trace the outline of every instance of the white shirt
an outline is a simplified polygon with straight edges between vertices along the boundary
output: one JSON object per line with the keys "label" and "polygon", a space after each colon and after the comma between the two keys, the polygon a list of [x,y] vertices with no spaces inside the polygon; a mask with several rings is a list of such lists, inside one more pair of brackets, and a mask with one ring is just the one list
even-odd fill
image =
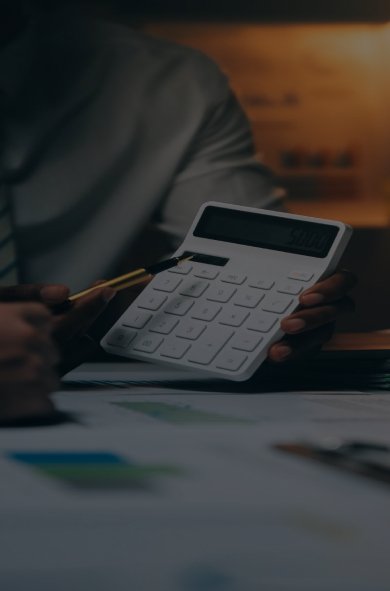
{"label": "white shirt", "polygon": [[0,54],[0,89],[7,96],[5,144],[0,164],[5,172],[12,198],[24,282],[62,282],[73,290],[82,288],[99,278],[107,278],[136,264],[152,262],[177,246],[185,234],[199,206],[206,200],[216,200],[252,206],[269,207],[278,205],[270,172],[254,158],[251,132],[247,121],[229,88],[227,80],[214,63],[197,51],[152,38],[120,26],[101,22],[73,21],[62,15],[36,21]]}

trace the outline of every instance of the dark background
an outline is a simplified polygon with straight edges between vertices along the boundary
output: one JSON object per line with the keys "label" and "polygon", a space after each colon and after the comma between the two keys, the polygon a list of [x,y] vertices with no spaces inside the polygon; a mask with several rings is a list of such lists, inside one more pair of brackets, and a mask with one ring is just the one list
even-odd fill
{"label": "dark background", "polygon": [[230,20],[255,20],[261,22],[335,22],[387,21],[390,17],[390,4],[388,0],[330,0],[326,1],[318,0],[142,0],[138,2],[131,0],[98,0],[101,6],[105,6],[125,15],[131,15],[159,20],[163,19]]}

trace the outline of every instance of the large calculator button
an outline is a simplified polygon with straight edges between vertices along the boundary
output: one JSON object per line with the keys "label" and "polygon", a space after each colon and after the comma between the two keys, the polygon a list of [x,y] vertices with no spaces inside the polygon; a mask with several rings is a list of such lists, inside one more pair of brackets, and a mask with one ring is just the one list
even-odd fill
{"label": "large calculator button", "polygon": [[255,332],[245,331],[236,335],[232,341],[230,346],[234,349],[237,349],[243,351],[252,352],[263,340],[263,336]]}
{"label": "large calculator button", "polygon": [[195,270],[194,271],[194,276],[206,279],[214,279],[219,275],[219,271],[218,271],[213,268],[203,267],[205,268],[199,268]]}
{"label": "large calculator button", "polygon": [[179,337],[192,340],[196,340],[204,332],[206,325],[200,322],[187,320],[182,322],[175,332],[175,336]]}
{"label": "large calculator button", "polygon": [[277,292],[282,293],[293,295],[298,295],[303,289],[303,288],[302,284],[295,281],[292,281],[288,282],[282,283],[277,286]]}
{"label": "large calculator button", "polygon": [[234,287],[227,285],[219,285],[211,286],[207,294],[207,300],[219,302],[224,303],[228,302],[235,293],[238,290]]}
{"label": "large calculator button", "polygon": [[246,279],[245,275],[241,273],[226,273],[222,275],[221,275],[220,279],[224,282],[229,283],[240,285],[244,283]]}
{"label": "large calculator button", "polygon": [[184,275],[188,275],[191,271],[193,267],[189,262],[183,262],[174,267],[170,269],[169,270],[170,273],[174,273]]}
{"label": "large calculator button", "polygon": [[210,321],[214,319],[221,310],[221,306],[212,302],[198,302],[194,307],[191,312],[191,317],[200,320],[206,321]]}
{"label": "large calculator button", "polygon": [[238,327],[242,325],[249,315],[248,311],[237,308],[224,309],[218,320],[220,324],[224,324],[229,326]]}
{"label": "large calculator button", "polygon": [[141,299],[137,301],[137,305],[141,308],[155,311],[159,309],[167,300],[167,296],[159,293],[149,291],[148,295],[141,296]]}
{"label": "large calculator button", "polygon": [[218,368],[233,371],[237,371],[243,364],[247,360],[247,356],[243,353],[238,351],[230,350],[230,351],[222,353],[216,364]]}
{"label": "large calculator button", "polygon": [[262,309],[265,311],[281,314],[286,311],[293,301],[293,299],[286,297],[282,295],[276,295],[271,297],[267,297],[262,306]]}
{"label": "large calculator button", "polygon": [[181,359],[191,346],[192,345],[187,342],[177,340],[170,342],[165,342],[162,348],[160,349],[159,354],[162,356],[171,358],[176,359]]}
{"label": "large calculator button", "polygon": [[186,282],[182,287],[179,293],[183,295],[195,297],[200,297],[205,291],[209,285],[206,281],[194,280]]}
{"label": "large calculator button", "polygon": [[122,324],[125,326],[139,329],[143,328],[152,317],[150,313],[146,312],[136,309],[135,310],[129,309],[125,314],[122,319]]}
{"label": "large calculator button", "polygon": [[133,350],[148,353],[154,353],[164,340],[163,338],[155,334],[148,334],[140,337],[135,340],[132,346]]}
{"label": "large calculator button", "polygon": [[107,338],[107,344],[113,346],[126,349],[132,340],[133,340],[137,333],[134,331],[118,328],[116,328],[110,332]]}
{"label": "large calculator button", "polygon": [[273,315],[269,314],[265,312],[257,312],[251,316],[250,323],[247,327],[250,330],[261,332],[265,333],[270,331],[273,327],[277,321],[277,317]]}
{"label": "large calculator button", "polygon": [[309,271],[305,271],[293,270],[288,274],[288,278],[302,281],[307,282],[311,280],[314,274],[313,272]]}
{"label": "large calculator button", "polygon": [[177,297],[168,304],[164,310],[166,313],[175,315],[180,316],[184,316],[194,304],[194,300],[184,297]]}
{"label": "large calculator button", "polygon": [[167,292],[173,292],[179,286],[182,281],[182,278],[166,273],[154,279],[152,287],[157,290]]}
{"label": "large calculator button", "polygon": [[238,306],[250,308],[255,308],[260,302],[264,298],[264,294],[258,291],[254,290],[244,290],[239,292],[235,299],[233,300],[233,304]]}
{"label": "large calculator button", "polygon": [[232,330],[226,327],[218,326],[209,327],[205,332],[192,348],[188,356],[188,361],[189,361],[199,364],[206,365],[210,364],[215,357],[234,333]]}
{"label": "large calculator button", "polygon": [[152,332],[163,334],[167,334],[171,333],[179,321],[178,319],[164,314],[163,316],[160,316],[147,328]]}
{"label": "large calculator button", "polygon": [[275,283],[274,281],[270,279],[260,278],[255,278],[248,281],[248,285],[253,288],[265,290],[269,290],[273,287]]}

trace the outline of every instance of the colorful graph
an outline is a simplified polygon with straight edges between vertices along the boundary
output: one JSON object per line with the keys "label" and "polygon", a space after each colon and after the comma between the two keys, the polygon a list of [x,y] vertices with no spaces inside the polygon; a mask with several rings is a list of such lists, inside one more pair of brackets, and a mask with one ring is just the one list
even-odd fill
{"label": "colorful graph", "polygon": [[101,490],[124,489],[145,489],[153,486],[154,479],[163,476],[175,476],[181,473],[180,469],[173,466],[132,463],[118,455],[114,453],[99,451],[90,452],[78,451],[34,452],[11,452],[7,454],[10,459],[24,464],[51,478],[59,480],[73,487],[81,489],[97,489]]}
{"label": "colorful graph", "polygon": [[173,424],[200,424],[204,423],[243,424],[249,424],[254,422],[248,419],[239,418],[222,414],[195,409],[189,405],[178,405],[162,402],[121,402],[112,402],[111,404],[134,412],[141,413],[147,416],[155,419]]}

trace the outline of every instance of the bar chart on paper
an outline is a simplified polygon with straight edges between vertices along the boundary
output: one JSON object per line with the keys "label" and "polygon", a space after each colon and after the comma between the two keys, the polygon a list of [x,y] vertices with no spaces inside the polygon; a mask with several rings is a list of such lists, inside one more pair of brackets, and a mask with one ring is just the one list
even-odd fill
{"label": "bar chart on paper", "polygon": [[22,451],[8,453],[9,458],[39,472],[43,475],[54,479],[74,488],[90,490],[147,489],[153,486],[153,479],[163,476],[170,476],[179,474],[179,470],[173,466],[132,463],[125,458],[113,453],[97,451],[90,452],[78,451],[52,451],[36,452]]}

